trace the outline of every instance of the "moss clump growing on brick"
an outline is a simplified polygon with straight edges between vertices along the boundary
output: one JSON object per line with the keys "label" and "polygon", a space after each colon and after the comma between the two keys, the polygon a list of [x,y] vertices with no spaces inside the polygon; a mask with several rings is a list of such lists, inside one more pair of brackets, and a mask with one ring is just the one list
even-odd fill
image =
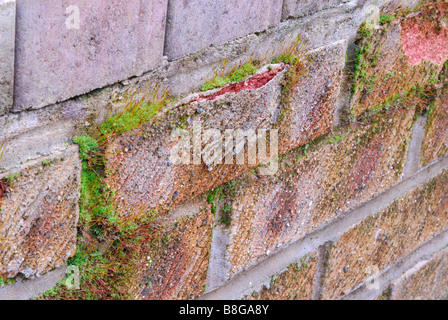
{"label": "moss clump growing on brick", "polygon": [[142,94],[140,93],[129,98],[129,101],[122,111],[111,115],[96,129],[103,138],[107,139],[133,130],[152,120],[170,100],[168,91],[160,92],[160,88],[156,88],[149,94]]}
{"label": "moss clump growing on brick", "polygon": [[272,63],[284,63],[290,66],[290,68],[286,74],[284,80],[282,84],[282,95],[281,100],[283,104],[288,104],[292,96],[293,90],[301,79],[308,73],[308,69],[312,61],[309,61],[308,56],[306,52],[306,45],[299,36],[292,45],[281,50],[277,57],[272,60]]}
{"label": "moss clump growing on brick", "polygon": [[[74,257],[68,261],[69,265],[80,267],[81,290],[69,290],[65,285],[65,280],[42,296],[41,299],[126,299],[134,297],[139,288],[139,272],[143,268],[144,258],[153,243],[160,235],[161,227],[154,223],[155,213],[147,210],[137,217],[129,218],[117,211],[115,204],[115,191],[107,186],[104,180],[104,165],[105,158],[102,153],[105,145],[116,136],[132,130],[151,120],[168,101],[166,91],[159,96],[157,89],[149,99],[145,96],[141,98],[133,98],[121,112],[112,115],[102,124],[92,129],[90,133],[74,138],[73,142],[79,145],[79,152],[82,163],[79,230],[78,239],[78,249]],[[100,253],[100,246],[104,246]]]}
{"label": "moss clump growing on brick", "polygon": [[226,86],[228,84],[234,82],[241,82],[245,80],[250,76],[256,73],[262,63],[259,61],[255,61],[251,59],[249,62],[245,63],[240,66],[235,67],[226,75],[220,75],[222,76],[215,75],[215,77],[203,85],[200,89],[202,91],[206,91]]}

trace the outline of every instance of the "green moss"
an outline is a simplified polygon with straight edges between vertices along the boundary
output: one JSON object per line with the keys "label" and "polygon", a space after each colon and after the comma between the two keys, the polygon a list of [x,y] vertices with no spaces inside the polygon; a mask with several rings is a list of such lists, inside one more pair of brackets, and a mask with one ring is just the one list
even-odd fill
{"label": "green moss", "polygon": [[15,174],[10,174],[6,179],[8,183],[9,186],[13,186],[14,182],[20,177],[20,173],[13,173]]}
{"label": "green moss", "polygon": [[257,63],[252,60],[238,67],[231,71],[225,76],[217,76],[203,85],[200,89],[202,91],[206,91],[226,86],[228,84],[234,82],[242,82],[250,76],[256,73],[259,67],[259,63]]}
{"label": "green moss", "polygon": [[395,20],[396,17],[393,15],[383,14],[382,16],[381,14],[380,21],[379,19],[380,24],[386,24],[390,23]]}
{"label": "green moss", "polygon": [[98,152],[98,144],[97,140],[91,137],[86,134],[83,135],[78,137],[73,138],[73,142],[79,146],[79,152],[81,160],[86,160],[90,159],[92,155],[91,153],[94,152]]}

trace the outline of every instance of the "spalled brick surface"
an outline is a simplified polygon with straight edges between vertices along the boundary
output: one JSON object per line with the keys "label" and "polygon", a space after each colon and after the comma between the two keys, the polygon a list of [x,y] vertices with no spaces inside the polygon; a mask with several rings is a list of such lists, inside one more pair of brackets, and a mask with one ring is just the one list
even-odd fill
{"label": "spalled brick surface", "polygon": [[1,180],[1,188],[4,192],[0,199],[0,278],[12,278],[20,273],[26,278],[42,274],[54,268],[64,265],[69,257],[75,253],[76,247],[76,228],[79,212],[78,208],[80,173],[80,162],[75,148],[71,148],[63,157],[54,160],[52,164],[48,163],[32,167],[21,172],[19,177],[15,178],[11,186],[5,179]]}
{"label": "spalled brick surface", "polygon": [[[212,99],[210,95],[193,97],[191,102],[176,108],[161,116],[155,123],[118,138],[108,148],[108,169],[111,174],[107,183],[118,192],[119,206],[129,212],[143,208],[147,209],[155,208],[163,212],[193,197],[215,188],[247,171],[257,164],[235,165],[222,164],[214,165],[204,163],[187,165],[173,165],[170,160],[171,151],[177,142],[169,140],[172,132],[181,126],[192,134],[194,122],[201,122],[203,129],[218,129],[224,135],[226,129],[258,130],[263,129],[275,129],[279,127],[279,150],[280,154],[296,148],[329,131],[332,127],[335,107],[335,100],[338,93],[343,65],[344,49],[342,43],[311,52],[310,59],[316,58],[310,73],[317,78],[304,78],[298,85],[290,105],[281,105],[281,84],[288,67],[281,66],[271,71],[261,72],[259,78],[273,72],[274,78],[260,88],[225,93]],[[326,79],[326,86],[318,86],[318,80]],[[311,100],[316,97],[320,98],[317,102]],[[223,156],[228,155],[223,149]]]}
{"label": "spalled brick surface", "polygon": [[421,262],[414,268],[410,270],[401,277],[392,283],[390,290],[389,299],[394,300],[446,300],[448,295],[448,250],[446,249],[434,255],[430,260]]}
{"label": "spalled brick surface", "polygon": [[422,154],[421,161],[423,165],[430,163],[438,158],[447,154],[448,150],[448,87],[445,87],[440,90],[439,94],[434,104],[428,119],[425,130],[425,136],[422,147]]}
{"label": "spalled brick surface", "polygon": [[234,182],[234,191],[232,195],[232,219],[230,229],[231,244],[228,248],[230,261],[232,265],[232,275],[252,265],[281,246],[299,239],[311,231],[315,230],[382,192],[400,180],[403,165],[406,161],[407,147],[406,141],[410,138],[414,112],[410,109],[396,114],[390,113],[377,123],[358,129],[346,129],[327,138],[304,151],[300,149],[290,153],[280,161],[280,169],[275,176],[258,177],[252,173],[246,174]]}
{"label": "spalled brick surface", "polygon": [[14,67],[15,32],[15,20],[16,4],[15,0],[1,0],[0,3],[0,75],[0,115],[7,113],[13,104]]}
{"label": "spalled brick surface", "polygon": [[137,297],[139,298],[153,300],[194,299],[201,295],[205,290],[206,278],[208,267],[212,233],[213,215],[208,204],[204,200],[199,200],[190,207],[182,208],[191,214],[179,220],[167,229],[162,237],[159,245],[153,245],[148,260],[148,265],[147,270],[142,270],[144,288]]}
{"label": "spalled brick surface", "polygon": [[288,267],[286,271],[275,277],[274,275],[269,285],[265,286],[258,292],[254,292],[245,299],[252,300],[310,300],[313,298],[314,282],[317,269],[318,259],[317,254],[313,253],[303,258],[299,262]]}
{"label": "spalled brick surface", "polygon": [[[220,130],[231,129],[267,128],[275,123],[277,111],[280,107],[280,82],[285,71],[283,71],[262,88],[232,93],[227,93],[213,100],[202,99],[198,102],[194,100],[186,106],[180,106],[163,115],[152,124],[120,137],[108,146],[108,170],[111,174],[107,181],[110,186],[117,190],[118,208],[125,208],[129,213],[142,208],[155,208],[163,212],[185,201],[201,194],[237,176],[252,166],[248,165],[206,165],[202,160],[197,164],[189,164],[173,164],[170,158],[171,152],[178,142],[170,137],[174,131],[182,126],[192,135],[194,122],[201,123],[203,129],[215,128]],[[200,144],[191,140],[192,146]]]}
{"label": "spalled brick surface", "polygon": [[32,0],[17,2],[17,29],[15,102],[14,111],[40,108],[128,78],[140,74],[161,65],[163,53],[167,0],[147,0],[131,1],[115,0],[106,2],[101,0],[83,0],[76,3],[79,10],[79,29],[67,28],[66,23],[72,26],[76,14],[70,6],[75,4],[71,1]]}
{"label": "spalled brick surface", "polygon": [[251,0],[242,2],[237,0],[199,0],[195,1],[175,0],[169,1],[165,54],[171,59],[179,58],[207,47],[213,44],[221,44],[234,39],[256,32],[261,31],[278,24],[281,18],[282,4],[282,0],[269,0],[261,2],[256,0]]}
{"label": "spalled brick surface", "polygon": [[348,0],[285,0],[283,6],[282,20],[289,18],[294,18],[306,16],[323,10],[329,8],[348,2]]}
{"label": "spalled brick surface", "polygon": [[345,66],[345,56],[346,46],[344,42],[340,42],[312,51],[309,55],[309,60],[313,62],[309,68],[307,76],[301,79],[296,85],[288,106],[288,110],[279,128],[280,143],[279,150],[280,155],[299,146],[307,143],[330,131],[332,129],[335,116],[336,100],[339,95],[342,78],[342,71]]}
{"label": "spalled brick surface", "polygon": [[329,271],[324,282],[323,299],[334,299],[339,298],[365,281],[369,275],[368,268],[372,266],[377,267],[382,270],[398,259],[413,251],[420,245],[448,227],[448,196],[448,173],[446,171],[424,185],[416,188],[397,200],[389,207],[381,212],[366,219],[341,237],[338,243],[333,246],[329,258]]}
{"label": "spalled brick surface", "polygon": [[[363,57],[360,62],[360,75],[356,83],[356,91],[352,100],[352,113],[358,115],[369,109],[378,107],[400,94],[407,92],[414,86],[420,86],[424,87],[432,81],[437,80],[438,76],[447,57],[429,60],[425,59],[417,59],[414,51],[410,52],[409,48],[416,45],[415,41],[425,37],[426,31],[421,31],[421,35],[416,35],[410,28],[417,24],[421,28],[428,28],[428,37],[441,37],[446,40],[446,36],[436,34],[437,20],[428,25],[425,19],[419,15],[412,18],[399,18],[375,31],[372,36],[368,37],[359,43],[360,48],[364,48]],[[433,14],[429,11],[428,15]]]}

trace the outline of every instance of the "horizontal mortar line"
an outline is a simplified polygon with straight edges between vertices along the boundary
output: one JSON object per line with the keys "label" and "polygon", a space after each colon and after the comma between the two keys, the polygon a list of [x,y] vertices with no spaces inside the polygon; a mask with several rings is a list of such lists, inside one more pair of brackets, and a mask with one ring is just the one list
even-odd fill
{"label": "horizontal mortar line", "polygon": [[396,261],[380,272],[379,277],[378,276],[379,285],[379,289],[368,289],[365,282],[341,298],[340,300],[371,300],[376,298],[386,290],[390,283],[399,278],[406,272],[411,269],[420,262],[431,258],[434,254],[448,246],[448,229],[446,229],[431,239],[425,242],[412,252]]}
{"label": "horizontal mortar line", "polygon": [[58,282],[62,280],[66,275],[66,266],[64,265],[39,277],[29,280],[23,280],[19,279],[17,283],[4,286],[5,287],[0,288],[0,300],[29,300],[37,298],[48,290],[56,286]]}
{"label": "horizontal mortar line", "polygon": [[253,288],[269,281],[270,277],[282,270],[285,270],[290,264],[295,263],[301,258],[321,245],[328,241],[337,242],[340,237],[352,227],[371,215],[379,212],[391,205],[396,199],[404,195],[409,191],[435,177],[444,170],[448,168],[448,156],[439,161],[423,168],[413,176],[399,183],[373,199],[350,211],[335,220],[330,222],[317,230],[294,242],[280,249],[251,268],[237,275],[222,286],[206,294],[199,298],[201,300],[229,300],[242,298],[245,294],[249,294]]}

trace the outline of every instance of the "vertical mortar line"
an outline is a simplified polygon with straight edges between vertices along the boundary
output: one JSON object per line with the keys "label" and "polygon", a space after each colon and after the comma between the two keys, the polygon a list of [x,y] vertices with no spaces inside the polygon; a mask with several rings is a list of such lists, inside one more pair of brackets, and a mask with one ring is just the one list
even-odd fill
{"label": "vertical mortar line", "polygon": [[17,39],[17,25],[18,27],[17,18],[17,4],[16,0],[13,0],[14,4],[14,40],[13,61],[13,76],[12,97],[12,105],[10,111],[14,109],[15,102],[15,98],[16,86],[15,87],[16,81],[16,69],[17,71],[16,65],[17,61],[16,57],[17,57],[16,51],[17,45],[16,47]]}
{"label": "vertical mortar line", "polygon": [[315,277],[314,281],[313,292],[312,300],[321,300],[322,293],[323,289],[323,285],[328,269],[328,256],[330,252],[333,242],[331,241],[326,241],[323,245],[319,246],[318,251],[318,263]]}
{"label": "vertical mortar line", "polygon": [[403,178],[405,179],[410,177],[418,172],[420,168],[420,164],[422,145],[424,139],[425,133],[425,127],[427,120],[427,115],[423,116],[420,116],[414,124],[412,136],[409,146],[408,154],[406,163],[403,174]]}
{"label": "vertical mortar line", "polygon": [[228,258],[227,248],[230,242],[229,230],[224,227],[220,222],[222,207],[222,205],[219,205],[215,217],[212,235],[212,239],[210,251],[209,264],[207,273],[206,286],[207,290],[204,294],[221,286],[227,281],[231,270],[231,265]]}
{"label": "vertical mortar line", "polygon": [[168,43],[167,45],[168,34],[167,36],[168,31],[169,19],[170,15],[170,11],[171,5],[170,5],[172,0],[167,0],[165,15],[164,37],[164,39],[163,56],[168,57],[168,61],[170,61],[170,60],[167,54],[167,49]]}

